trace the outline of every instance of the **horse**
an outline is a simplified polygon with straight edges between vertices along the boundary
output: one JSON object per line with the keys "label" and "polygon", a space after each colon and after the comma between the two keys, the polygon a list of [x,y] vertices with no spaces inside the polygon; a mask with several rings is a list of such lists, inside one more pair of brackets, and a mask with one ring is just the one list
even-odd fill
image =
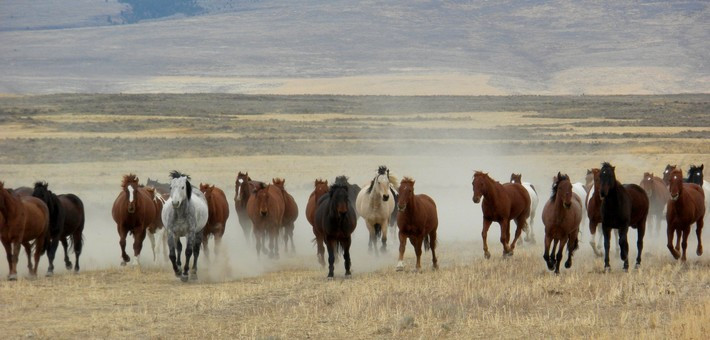
{"label": "horse", "polygon": [[162,230],[161,237],[161,243],[160,243],[164,259],[168,260],[167,247],[167,237],[162,220],[162,210],[167,198],[169,198],[169,193],[162,193],[154,187],[146,186],[144,188],[152,198],[156,211],[155,218],[152,224],[147,229],[147,235],[150,241],[153,255],[153,260],[156,261],[155,240],[155,234]]}
{"label": "horse", "polygon": [[[502,184],[494,180],[486,173],[477,170],[474,174],[472,183],[473,189],[473,202],[477,204],[484,198],[481,204],[483,215],[483,227],[482,234],[484,255],[486,259],[490,258],[487,241],[487,234],[492,222],[498,222],[501,227],[501,236],[500,240],[504,247],[503,252],[503,256],[512,256],[517,241],[523,229],[527,227],[527,220],[530,214],[530,198],[526,190],[521,184],[515,183],[508,183]],[[514,239],[510,245],[510,219],[515,220],[517,228]]]}
{"label": "horse", "polygon": [[[17,280],[17,264],[21,247],[25,248],[28,260],[28,268],[32,277],[36,277],[40,257],[46,251],[46,245],[49,240],[49,211],[45,203],[35,197],[14,195],[4,188],[4,182],[0,181],[0,239],[5,249],[9,269],[8,280]],[[32,265],[31,252],[34,246],[34,266]]]}
{"label": "horse", "polygon": [[[684,263],[686,259],[687,240],[690,233],[690,228],[691,224],[696,223],[696,233],[698,240],[698,244],[696,252],[699,257],[703,252],[701,232],[704,225],[705,206],[702,187],[694,183],[683,183],[681,169],[675,169],[670,172],[669,178],[670,194],[671,198],[667,204],[667,210],[666,219],[668,227],[667,230],[667,246],[673,256],[676,260],[680,258]],[[678,241],[675,248],[673,246],[673,235],[675,231]],[[679,244],[682,236],[682,258],[679,250]]]}
{"label": "horse", "polygon": [[340,176],[333,185],[331,185],[329,191],[318,200],[315,215],[315,227],[323,236],[328,252],[328,261],[329,267],[328,280],[334,279],[334,264],[336,251],[342,251],[344,260],[345,276],[348,279],[351,275],[351,259],[350,255],[351,235],[356,228],[357,220],[356,214],[348,195],[349,189],[347,182],[337,180],[344,179],[344,176]]}
{"label": "horse", "polygon": [[[171,181],[170,186],[171,190],[170,197],[166,202],[162,212],[162,220],[168,235],[169,257],[171,261],[175,275],[185,282],[189,279],[197,280],[197,265],[203,234],[203,230],[208,220],[208,205],[203,193],[192,186],[189,175],[174,170],[170,172]],[[179,269],[182,246],[179,237],[186,237],[187,241],[185,252],[185,264],[182,274]],[[194,252],[194,260],[192,269],[190,271],[190,259]]]}
{"label": "horse", "polygon": [[34,189],[29,187],[21,186],[23,187],[13,188],[15,189],[10,188],[6,188],[10,194],[16,195],[19,196],[32,196]]}
{"label": "horse", "polygon": [[609,258],[609,248],[612,229],[618,229],[621,260],[624,262],[623,269],[628,272],[629,263],[628,258],[629,248],[627,237],[629,226],[638,229],[636,269],[640,267],[646,223],[649,207],[649,200],[645,192],[639,185],[633,184],[622,185],[616,178],[614,166],[605,161],[602,165],[600,172],[600,187],[599,194],[602,201],[601,207],[602,227],[604,235],[605,261],[605,271],[610,271]]}
{"label": "horse", "polygon": [[379,166],[377,173],[371,182],[364,187],[368,188],[359,192],[356,199],[356,211],[359,216],[362,216],[366,223],[370,236],[368,246],[369,251],[372,251],[374,245],[376,254],[379,254],[377,247],[377,239],[380,238],[382,243],[381,249],[382,253],[386,251],[387,236],[387,229],[389,226],[392,213],[395,207],[394,200],[390,200],[392,192],[389,186],[397,184],[397,178],[390,174],[386,166]]}
{"label": "horse", "polygon": [[536,191],[534,187],[530,182],[521,182],[521,174],[511,173],[510,183],[518,183],[522,185],[527,191],[530,198],[530,216],[528,222],[528,226],[525,230],[526,235],[523,241],[530,242],[531,244],[535,244],[534,229],[533,227],[535,214],[539,203],[539,199]]}
{"label": "horse", "polygon": [[[580,182],[576,182],[572,184],[572,191],[579,197],[584,201],[585,201],[587,196],[588,196],[588,190],[587,183],[583,184]],[[582,216],[586,216],[587,214],[586,209],[586,205],[583,203],[582,206]],[[583,228],[582,230],[580,223],[580,227],[579,231],[581,235],[582,233]],[[591,175],[592,179],[592,186],[593,184],[593,175]],[[588,173],[587,177],[591,177],[589,175]],[[583,217],[583,221],[585,220]],[[586,177],[585,180],[587,179]]]}
{"label": "horse", "polygon": [[282,191],[282,195],[284,200],[283,229],[284,248],[287,253],[288,251],[288,244],[290,239],[291,249],[295,254],[295,247],[293,239],[293,232],[295,228],[295,221],[298,216],[298,207],[296,202],[292,195],[289,194],[285,189],[285,179],[281,178],[273,178],[271,183]]}
{"label": "horse", "polygon": [[415,271],[419,271],[421,267],[422,242],[425,250],[431,249],[432,255],[433,268],[438,270],[438,261],[436,255],[436,246],[438,222],[438,218],[436,205],[433,199],[429,196],[425,194],[414,195],[414,186],[415,182],[412,178],[404,177],[400,184],[398,191],[399,194],[397,222],[399,229],[399,256],[398,263],[396,267],[396,271],[402,271],[404,267],[403,259],[407,240],[413,245],[417,259]]}
{"label": "horse", "polygon": [[[565,263],[565,268],[570,268],[572,264],[572,257],[573,253],[578,247],[578,236],[580,224],[583,216],[582,204],[582,200],[577,193],[573,192],[569,177],[558,172],[552,187],[552,193],[550,198],[546,203],[543,209],[542,216],[542,220],[545,226],[545,248],[543,256],[549,270],[554,270],[555,274],[559,274],[560,265],[563,257],[563,252],[565,245],[567,245],[568,257]],[[549,256],[550,245],[554,239],[554,244],[552,248],[552,257]],[[559,248],[555,259],[555,252],[559,242]]]}
{"label": "horse", "polygon": [[56,195],[48,189],[48,183],[44,182],[36,182],[33,191],[33,196],[38,198],[46,204],[49,210],[50,216],[50,243],[48,244],[47,253],[49,261],[49,268],[46,276],[52,276],[54,269],[53,263],[59,242],[61,242],[64,252],[64,259],[66,270],[72,270],[72,264],[68,255],[68,245],[67,238],[71,237],[71,244],[75,254],[74,272],[78,272],[80,268],[79,259],[83,246],[83,240],[82,235],[85,222],[85,212],[83,203],[79,197],[73,194],[66,194]]}
{"label": "horse", "polygon": [[661,230],[661,222],[665,217],[665,210],[667,203],[670,198],[670,194],[662,179],[654,175],[653,173],[645,172],[642,180],[639,185],[644,189],[649,199],[649,215],[654,221],[656,226],[655,231],[656,233],[660,234]]}
{"label": "horse", "polygon": [[119,243],[122,255],[122,259],[121,266],[125,266],[130,260],[130,258],[125,251],[127,233],[132,233],[134,237],[133,247],[135,260],[134,264],[140,265],[140,255],[146,234],[146,230],[151,228],[155,223],[158,212],[152,197],[145,188],[140,186],[138,177],[134,174],[123,175],[121,186],[121,190],[114,202],[112,209],[112,216],[117,225],[118,234],[120,238]]}
{"label": "horse", "polygon": [[694,183],[698,185],[703,189],[705,206],[706,210],[710,209],[710,182],[704,180],[703,172],[704,168],[704,163],[699,166],[691,165],[688,171],[688,177],[686,180],[687,183]]}
{"label": "horse", "polygon": [[[316,228],[315,219],[315,214],[318,200],[329,191],[328,180],[316,179],[314,183],[314,190],[310,195],[306,207],[306,217],[312,228],[315,237],[315,241],[317,248],[317,254],[318,260],[321,266],[325,266],[325,262],[324,255],[325,251],[324,240],[324,236],[320,233],[320,229]],[[349,189],[347,193],[351,193]]]}
{"label": "horse", "polygon": [[254,181],[249,177],[248,172],[243,174],[240,170],[235,180],[235,195],[234,200],[235,204],[235,208],[239,222],[244,234],[245,240],[249,241],[253,236],[252,231],[253,225],[247,211],[247,204],[252,193],[259,188],[260,188],[263,182]]}
{"label": "horse", "polygon": [[279,259],[278,238],[283,222],[283,218],[285,207],[282,190],[274,185],[268,185],[264,183],[260,183],[256,191],[252,193],[247,204],[247,212],[252,222],[256,245],[257,256],[260,256],[262,249],[266,255],[265,239],[268,234],[269,240],[269,249],[268,254],[269,258],[275,259]]}
{"label": "horse", "polygon": [[[601,257],[604,255],[600,250],[603,244],[602,237],[603,239],[603,232],[599,233],[598,243],[596,239],[596,234],[599,225],[602,221],[601,214],[601,207],[602,201],[599,195],[600,187],[600,179],[599,177],[600,171],[597,167],[590,170],[593,178],[592,186],[589,191],[586,198],[586,214],[588,218],[588,225],[590,232],[590,241],[589,243],[597,257]],[[619,238],[618,229],[614,229],[615,241],[615,251],[617,254],[620,252],[618,242]]]}
{"label": "horse", "polygon": [[226,222],[229,216],[229,208],[227,199],[225,193],[219,188],[214,185],[200,183],[200,190],[204,195],[208,208],[208,219],[203,230],[202,246],[204,247],[205,255],[209,260],[208,240],[210,235],[213,235],[215,242],[215,256],[218,256],[220,248],[221,241],[225,231]]}
{"label": "horse", "polygon": [[666,187],[668,187],[670,183],[670,173],[677,168],[677,165],[673,165],[667,164],[663,172],[663,177],[662,179]]}
{"label": "horse", "polygon": [[169,196],[170,192],[170,184],[168,183],[162,183],[157,180],[153,180],[149,178],[148,178],[146,182],[146,186],[149,187],[155,188],[159,194],[163,196],[165,199],[165,196]]}

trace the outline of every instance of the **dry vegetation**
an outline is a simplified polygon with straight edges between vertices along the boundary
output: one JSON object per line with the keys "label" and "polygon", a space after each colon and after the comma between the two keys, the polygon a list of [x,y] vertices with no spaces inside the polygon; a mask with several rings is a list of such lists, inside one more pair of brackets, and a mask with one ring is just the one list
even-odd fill
{"label": "dry vegetation", "polygon": [[[660,172],[666,163],[710,163],[707,138],[710,131],[708,95],[641,97],[434,97],[230,96],[224,95],[148,96],[56,96],[0,98],[0,178],[13,188],[44,178],[56,192],[76,192],[89,208],[82,272],[74,276],[61,269],[56,277],[0,281],[0,318],[4,337],[75,338],[154,338],[189,337],[282,339],[297,338],[625,338],[705,338],[710,328],[710,261],[694,255],[695,235],[689,239],[690,260],[684,266],[671,259],[660,236],[648,233],[642,269],[623,274],[618,257],[612,257],[612,274],[601,274],[602,263],[590,251],[585,230],[573,267],[556,277],[545,269],[541,245],[520,245],[512,259],[501,258],[497,225],[488,236],[493,258],[483,260],[480,239],[480,207],[471,203],[470,170],[483,169],[502,181],[514,170],[541,187],[541,200],[546,196],[550,175],[560,169],[580,181],[584,170],[606,160],[615,163],[623,182],[638,182],[644,170]],[[180,168],[200,181],[218,184],[232,198],[234,174],[242,169],[261,179],[283,176],[302,209],[314,178],[348,174],[356,182],[366,181],[379,163],[417,179],[417,191],[429,193],[438,203],[440,218],[440,271],[431,271],[429,252],[423,256],[423,273],[394,272],[396,243],[390,243],[390,253],[378,259],[366,252],[363,227],[359,225],[353,247],[354,278],[344,281],[342,263],[337,263],[335,281],[329,282],[315,260],[309,227],[302,216],[297,223],[297,254],[283,254],[281,261],[257,260],[251,246],[245,245],[234,215],[230,216],[225,237],[227,259],[200,263],[200,281],[182,285],[162,261],[154,263],[144,255],[144,268],[119,268],[117,237],[109,213],[122,174],[136,171],[144,182],[149,176],[164,179],[169,169]],[[406,256],[408,270],[414,265],[411,247]],[[631,255],[635,255],[635,232],[631,232]],[[543,234],[539,219],[535,225],[539,241]],[[40,272],[46,270],[47,259],[41,259]],[[6,263],[0,263],[0,276],[7,271]],[[20,275],[27,275],[21,258]]]}

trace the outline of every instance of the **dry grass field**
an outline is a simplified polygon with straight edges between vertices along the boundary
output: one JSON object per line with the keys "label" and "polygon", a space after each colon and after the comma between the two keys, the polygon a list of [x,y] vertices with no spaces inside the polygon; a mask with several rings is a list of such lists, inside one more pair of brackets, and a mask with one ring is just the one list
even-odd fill
{"label": "dry grass field", "polygon": [[[586,223],[573,266],[556,277],[544,267],[541,242],[519,244],[513,258],[502,258],[497,224],[492,227],[488,240],[493,256],[489,261],[482,257],[480,206],[471,203],[471,171],[484,170],[503,182],[515,171],[539,188],[541,202],[534,228],[539,242],[544,234],[539,215],[553,175],[562,170],[580,182],[586,170],[608,160],[613,163],[622,182],[639,182],[645,170],[660,173],[667,162],[685,169],[692,163],[710,163],[710,95],[577,97],[384,97],[188,95],[53,95],[49,96],[0,96],[0,179],[10,188],[45,180],[56,193],[75,192],[87,205],[86,246],[78,276],[59,268],[53,278],[28,278],[25,258],[20,257],[18,282],[0,281],[0,323],[4,338],[249,338],[261,339],[348,338],[662,338],[705,339],[710,327],[710,260],[695,255],[695,234],[689,238],[689,260],[684,265],[674,261],[665,246],[665,236],[647,232],[642,269],[623,273],[618,256],[612,256],[612,273],[602,274],[602,261],[591,253]],[[141,267],[120,267],[118,237],[109,213],[123,174],[134,172],[144,181],[149,177],[165,181],[171,168],[190,173],[197,182],[210,182],[223,188],[232,201],[236,171],[246,170],[256,179],[283,177],[302,210],[296,225],[296,254],[283,252],[280,260],[257,259],[253,246],[245,243],[232,206],[222,253],[209,259],[201,256],[198,281],[184,284],[175,278],[159,251],[155,262],[145,241]],[[325,281],[326,271],[317,264],[311,230],[302,213],[314,179],[346,174],[356,183],[368,182],[380,163],[417,180],[416,191],[435,198],[440,218],[439,271],[431,270],[431,253],[423,254],[423,273],[413,273],[414,257],[412,247],[406,248],[406,272],[395,272],[397,241],[390,241],[388,253],[379,257],[367,253],[365,228],[361,222],[353,235],[353,279],[343,279],[342,263],[336,263],[336,281]],[[630,231],[630,254],[636,256],[636,232]],[[47,258],[40,260],[40,273],[46,272]],[[8,264],[0,262],[0,274],[4,278]]]}

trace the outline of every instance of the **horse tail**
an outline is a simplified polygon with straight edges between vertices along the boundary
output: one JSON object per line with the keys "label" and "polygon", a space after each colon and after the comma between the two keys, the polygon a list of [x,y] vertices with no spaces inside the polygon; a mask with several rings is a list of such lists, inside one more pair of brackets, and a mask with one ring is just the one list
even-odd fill
{"label": "horse tail", "polygon": [[[79,226],[78,224],[77,228],[71,236],[71,243],[70,247],[74,250],[75,254],[80,254],[83,248],[84,241],[83,238],[83,233],[85,222],[85,212],[83,203],[81,199],[77,196],[73,194],[69,194],[65,196],[70,199],[79,209],[81,212]],[[76,236],[78,231],[78,237]]]}
{"label": "horse tail", "polygon": [[378,223],[377,222],[374,226],[375,234],[376,237],[381,237],[382,229],[382,225]]}
{"label": "horse tail", "polygon": [[430,242],[429,235],[425,235],[423,242],[425,251],[429,251],[431,247]]}

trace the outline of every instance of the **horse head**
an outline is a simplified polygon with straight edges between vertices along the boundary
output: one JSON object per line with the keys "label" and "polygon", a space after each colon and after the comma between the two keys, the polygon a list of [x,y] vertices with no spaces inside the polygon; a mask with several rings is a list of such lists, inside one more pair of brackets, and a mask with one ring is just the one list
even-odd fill
{"label": "horse head", "polygon": [[330,206],[329,208],[331,216],[336,217],[343,218],[348,214],[349,210],[349,206],[348,185],[335,181],[337,182],[331,186],[329,190],[329,202]]}
{"label": "horse head", "polygon": [[687,182],[689,183],[693,183],[697,184],[701,186],[703,185],[704,178],[703,174],[704,164],[700,164],[702,165],[700,166],[691,165],[688,171],[688,177]]}
{"label": "horse head", "polygon": [[510,183],[516,183],[521,184],[521,174],[512,173],[510,179]]}
{"label": "horse head", "polygon": [[390,197],[390,189],[389,191],[390,183],[390,179],[389,170],[385,166],[381,166],[378,168],[378,172],[374,179],[371,182],[370,186],[366,192],[371,195],[374,190],[375,194],[382,195],[382,200],[386,202]]}
{"label": "horse head", "polygon": [[605,161],[602,165],[600,172],[600,188],[599,195],[600,193],[600,198],[604,199],[608,195],[611,190],[615,188],[617,183],[615,173],[615,167]]}
{"label": "horse head", "polygon": [[248,188],[249,183],[250,179],[249,180],[248,172],[244,173],[240,171],[237,176],[235,182],[236,192],[237,190],[236,199],[238,202],[245,198],[248,193],[249,193]]}
{"label": "horse head", "polygon": [[134,213],[136,209],[135,206],[135,195],[134,193],[139,186],[139,178],[135,174],[123,175],[122,187],[123,191],[127,194],[128,198],[128,207],[127,209],[128,213]]}
{"label": "horse head", "polygon": [[560,200],[564,208],[568,209],[571,207],[572,197],[572,185],[568,175],[558,172],[557,176],[555,177],[553,182],[551,200],[557,202]]}
{"label": "horse head", "polygon": [[644,175],[643,179],[639,185],[643,188],[646,193],[648,197],[651,197],[653,193],[653,187],[654,175],[653,173],[645,172]]}
{"label": "horse head", "polygon": [[408,202],[410,202],[414,195],[414,185],[415,181],[411,178],[407,177],[404,177],[401,182],[398,190],[399,194],[398,209],[401,212],[405,211],[407,207]]}
{"label": "horse head", "polygon": [[272,178],[272,184],[273,184],[277,187],[282,190],[285,190],[285,179],[276,177],[278,178]]}
{"label": "horse head", "polygon": [[215,186],[207,183],[200,183],[200,187],[199,185],[200,190],[204,195],[206,200],[211,200],[212,193]]}
{"label": "horse head", "polygon": [[256,197],[255,198],[257,205],[257,207],[261,216],[267,216],[269,211],[269,197],[268,186],[262,182],[252,194]]}
{"label": "horse head", "polygon": [[663,173],[663,179],[662,179],[665,185],[668,186],[670,182],[670,173],[677,168],[677,165],[673,165],[667,164]]}
{"label": "horse head", "polygon": [[48,183],[43,181],[37,181],[39,182],[35,182],[33,191],[32,196],[36,197],[40,199],[45,202],[49,202],[51,198],[51,192],[48,188]]}
{"label": "horse head", "polygon": [[669,189],[671,197],[671,200],[676,201],[680,196],[683,190],[683,179],[682,170],[678,169],[675,169],[670,172],[669,177]]}
{"label": "horse head", "polygon": [[177,171],[173,170],[170,175],[172,176],[170,187],[170,198],[172,202],[173,208],[178,208],[182,203],[191,199],[192,193],[192,186],[190,182],[190,176],[186,174],[183,174]]}
{"label": "horse head", "polygon": [[587,169],[585,177],[585,187],[587,188],[587,192],[594,184],[594,174],[593,169]]}
{"label": "horse head", "polygon": [[317,179],[316,179],[314,183],[314,187],[315,197],[319,198],[323,195],[329,191],[328,182],[327,180]]}

